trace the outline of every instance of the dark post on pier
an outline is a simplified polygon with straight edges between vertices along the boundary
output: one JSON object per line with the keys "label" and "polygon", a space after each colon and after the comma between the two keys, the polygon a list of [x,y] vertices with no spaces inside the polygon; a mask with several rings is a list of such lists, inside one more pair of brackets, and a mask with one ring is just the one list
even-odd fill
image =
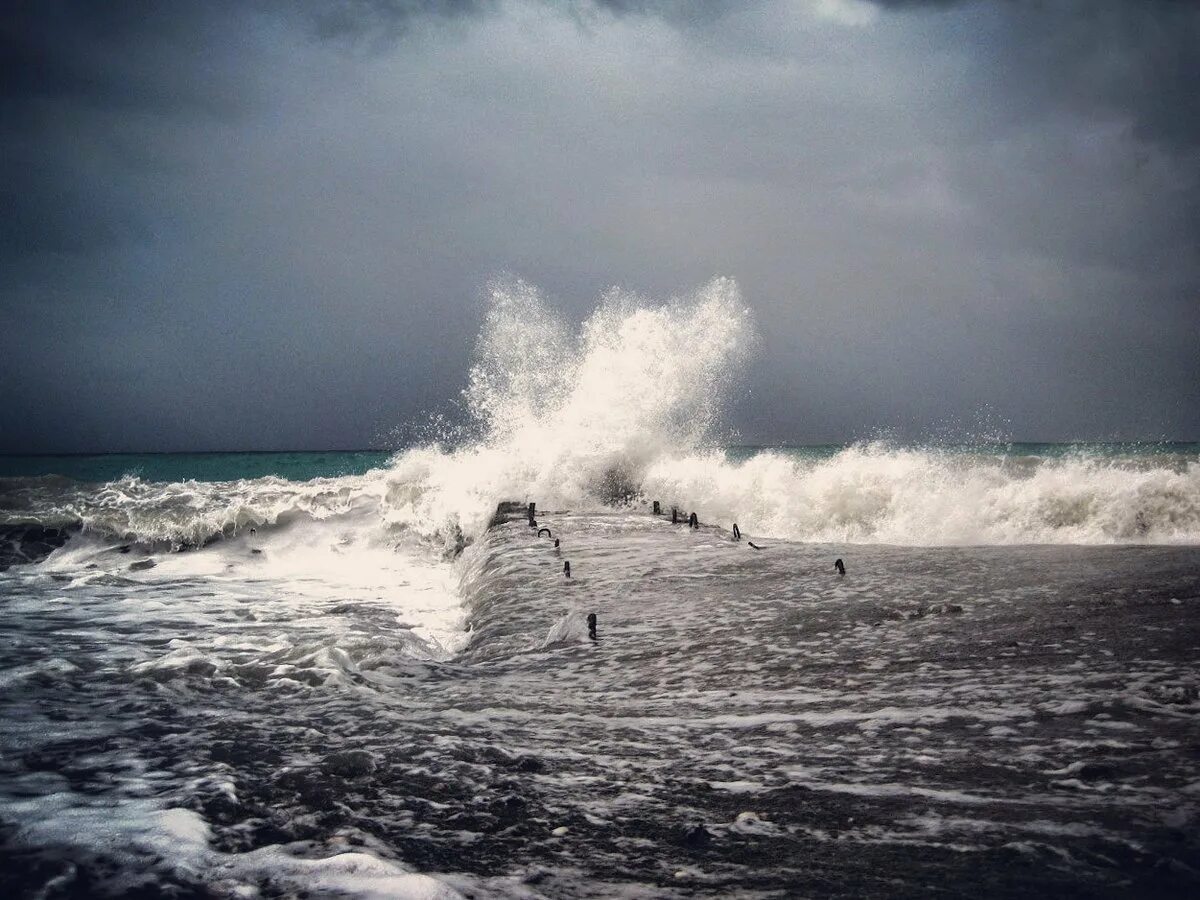
{"label": "dark post on pier", "polygon": [[536,525],[535,513],[536,507],[536,503],[531,501],[528,505],[528,521],[530,526]]}
{"label": "dark post on pier", "polygon": [[672,524],[678,524],[678,512],[676,507],[672,507],[671,514],[671,518]]}

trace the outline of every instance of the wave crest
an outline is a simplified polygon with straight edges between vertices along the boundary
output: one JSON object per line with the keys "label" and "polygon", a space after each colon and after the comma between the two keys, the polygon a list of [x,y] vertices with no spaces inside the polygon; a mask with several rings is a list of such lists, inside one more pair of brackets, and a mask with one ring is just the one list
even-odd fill
{"label": "wave crest", "polygon": [[197,546],[250,528],[329,520],[379,546],[400,535],[451,555],[482,533],[500,500],[536,501],[541,509],[585,511],[615,504],[659,500],[728,527],[736,520],[747,533],[798,541],[936,544],[1200,542],[1200,460],[1194,447],[1178,453],[1083,451],[1072,455],[902,447],[875,441],[821,454],[767,449],[739,462],[717,448],[722,411],[739,383],[743,363],[757,340],[751,316],[733,280],[718,277],[691,294],[659,304],[613,289],[578,329],[549,307],[538,289],[516,279],[491,284],[490,303],[463,399],[476,425],[476,439],[450,450],[432,443],[399,453],[385,467],[362,475],[294,482],[272,477],[217,483],[154,483],[129,476],[99,487],[57,478],[0,480],[0,526],[31,523],[48,528],[79,528],[123,540]]}
{"label": "wave crest", "polygon": [[912,545],[1049,543],[1086,544],[1140,542],[1189,543],[1200,541],[1200,464],[1193,455],[1110,456],[1082,453],[1060,458],[902,447],[875,442],[851,446],[825,458],[805,458],[779,451],[764,451],[739,464],[713,453],[660,461],[647,475],[642,487],[646,495],[700,510],[703,518],[728,524],[736,519],[744,531],[797,541],[875,543]]}

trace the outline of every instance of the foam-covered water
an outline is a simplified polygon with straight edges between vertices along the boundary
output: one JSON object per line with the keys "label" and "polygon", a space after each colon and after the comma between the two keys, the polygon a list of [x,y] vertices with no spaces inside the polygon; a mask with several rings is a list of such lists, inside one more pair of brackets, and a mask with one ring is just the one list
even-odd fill
{"label": "foam-covered water", "polygon": [[[762,893],[918,895],[934,879],[958,893],[1190,891],[1197,883],[1197,615],[1200,589],[1200,449],[1194,445],[906,446],[877,441],[823,449],[736,448],[720,429],[756,328],[733,282],[721,279],[663,305],[613,291],[580,328],[572,328],[523,282],[497,283],[464,400],[473,420],[454,442],[425,444],[388,457],[185,457],[21,462],[0,480],[0,838],[11,895],[176,894],[228,896],[316,894],[579,896]],[[520,520],[488,528],[498,502],[533,501],[561,547]],[[700,515],[701,530],[669,525],[670,507]],[[588,639],[586,613],[600,615],[599,642]],[[729,537],[734,520],[761,551]]]}

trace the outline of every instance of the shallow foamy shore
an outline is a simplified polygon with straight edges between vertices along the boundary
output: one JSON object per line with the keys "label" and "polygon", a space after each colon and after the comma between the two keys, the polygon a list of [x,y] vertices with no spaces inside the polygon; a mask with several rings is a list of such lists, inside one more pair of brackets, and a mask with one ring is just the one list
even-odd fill
{"label": "shallow foamy shore", "polygon": [[[637,511],[538,515],[562,547],[519,520],[490,529],[455,561],[466,631],[458,655],[431,653],[393,602],[199,570],[130,572],[121,582],[63,580],[53,566],[14,567],[4,581],[4,638],[19,651],[0,675],[4,751],[0,801],[6,878],[17,896],[143,891],[255,896],[329,893],[505,896],[714,896],[759,892],[829,896],[966,894],[1184,895],[1197,889],[1200,717],[1194,664],[1200,656],[1200,547],[923,547],[800,545],[748,536],[767,548],[757,553],[716,527],[695,531]],[[414,578],[408,618],[443,595]],[[598,614],[598,642],[587,638],[587,613]]]}

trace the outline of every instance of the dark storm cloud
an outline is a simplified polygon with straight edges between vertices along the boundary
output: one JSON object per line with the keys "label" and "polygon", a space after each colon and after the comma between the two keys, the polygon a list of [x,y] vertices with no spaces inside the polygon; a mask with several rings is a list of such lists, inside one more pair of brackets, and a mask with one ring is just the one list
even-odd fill
{"label": "dark storm cloud", "polygon": [[479,13],[496,7],[496,0],[342,0],[338,2],[322,3],[317,0],[288,4],[285,0],[281,5],[285,12],[290,8],[312,23],[318,36],[322,38],[353,37],[368,35],[376,37],[394,37],[403,32],[408,22],[414,17],[431,16],[453,17]]}
{"label": "dark storm cloud", "polygon": [[[124,107],[175,106],[197,96],[190,78],[172,79],[167,50],[184,50],[184,40],[214,16],[214,8],[197,4],[119,3],[106,4],[49,0],[43,3],[13,4],[0,27],[0,95],[7,101],[36,101],[69,97],[85,103]],[[153,73],[146,68],[153,61]]]}
{"label": "dark storm cloud", "polygon": [[544,286],[576,318],[613,282],[662,296],[724,273],[738,278],[764,329],[764,351],[735,420],[752,439],[840,440],[890,426],[910,431],[993,413],[1019,437],[1200,436],[1197,171],[1200,11],[1186,3],[918,3],[817,0],[810,4],[615,0],[593,3],[260,0],[250,3],[20,3],[0,25],[0,202],[0,309],[8,326],[0,335],[0,445],[4,450],[358,445],[453,398],[463,379],[485,279],[506,268]]}
{"label": "dark storm cloud", "polygon": [[[1190,0],[1070,0],[1046,5],[1013,1],[1004,12],[1002,23],[982,58],[990,74],[1022,92],[1026,110],[1039,108],[1095,115],[1118,114],[1127,116],[1137,137],[1189,150],[1200,144],[1200,106],[1195,85],[1200,83],[1200,13]],[[875,0],[885,7],[911,11],[932,6],[943,9],[958,3],[923,0]]]}
{"label": "dark storm cloud", "polygon": [[[271,20],[296,21],[318,39],[395,38],[415,16],[455,16],[480,11],[487,3],[470,0],[279,0],[191,2],[48,0],[14,4],[0,25],[0,100],[3,104],[0,150],[7,163],[0,177],[0,198],[6,213],[0,232],[0,254],[75,253],[138,236],[138,213],[120,199],[123,178],[156,163],[144,153],[137,131],[121,127],[121,118],[154,117],[165,121],[194,116],[226,121],[245,115],[254,102],[259,75],[249,57],[258,49],[252,31],[271,24]],[[89,168],[93,162],[115,176],[111,181]],[[104,119],[113,127],[91,130],[89,126]]]}

